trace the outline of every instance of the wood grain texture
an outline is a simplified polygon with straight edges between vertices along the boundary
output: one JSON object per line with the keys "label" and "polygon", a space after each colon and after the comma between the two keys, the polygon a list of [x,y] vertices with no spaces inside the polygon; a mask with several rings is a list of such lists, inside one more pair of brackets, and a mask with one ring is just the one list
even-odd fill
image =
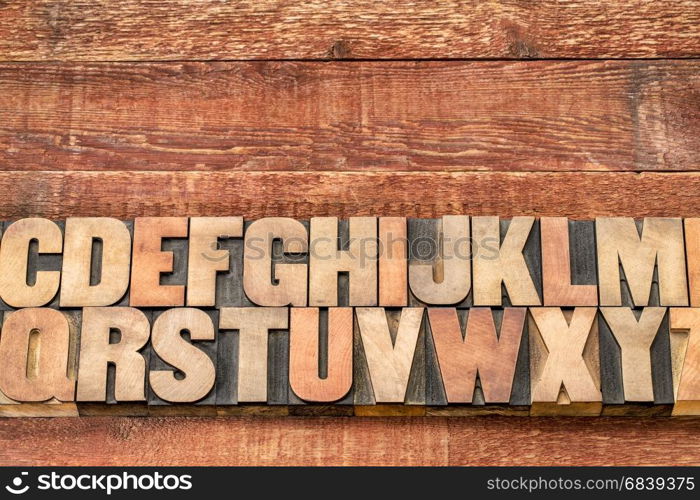
{"label": "wood grain texture", "polygon": [[[700,430],[700,419],[606,418],[522,418],[500,417],[448,418],[435,417],[381,418],[182,418],[177,417],[140,419],[95,417],[79,419],[0,419],[0,465],[185,465],[416,465],[608,465],[613,456],[617,465],[700,465],[700,445],[696,438]],[[501,444],[505,441],[518,442],[517,453]]]}
{"label": "wood grain texture", "polygon": [[409,283],[412,296],[423,304],[437,304],[441,305],[462,303],[469,295],[471,288],[471,255],[470,224],[469,217],[465,215],[447,215],[435,221],[416,221],[411,224],[412,228],[431,226],[431,236],[420,231],[409,231],[411,259],[409,266]]}
{"label": "wood grain texture", "polygon": [[[660,305],[665,306],[688,306],[688,296],[683,227],[683,221],[679,218],[645,218],[641,227],[632,218],[612,217],[596,218],[596,235],[600,306],[633,305],[622,302],[620,269],[624,269],[625,280],[634,306]],[[652,295],[652,285],[654,281],[658,282],[658,297]],[[655,272],[659,273],[658,278],[654,280]]]}
{"label": "wood grain texture", "polygon": [[[342,399],[351,390],[353,382],[353,309],[348,307],[328,308],[325,337],[326,348],[321,348],[320,323],[320,312],[318,308],[290,308],[289,360],[289,383],[294,395],[302,400],[314,402],[333,402]],[[325,373],[321,374],[321,359],[325,351]]]}
{"label": "wood grain texture", "polygon": [[[60,292],[60,307],[109,306],[114,304],[124,297],[129,287],[132,238],[126,224],[116,219],[105,217],[101,218],[67,218],[66,223]],[[100,246],[100,255],[98,261],[94,260],[94,246],[97,241]],[[99,281],[94,285],[91,279],[96,267],[99,267]]]}
{"label": "wood grain texture", "polygon": [[600,415],[602,408],[602,398],[600,378],[599,343],[596,308],[582,307],[565,310],[558,308],[529,308],[530,326],[529,330],[532,400],[531,415],[580,415],[591,416]]}
{"label": "wood grain texture", "polygon": [[28,271],[31,267],[29,260],[30,248],[35,241],[37,254],[60,254],[63,249],[63,234],[61,228],[56,224],[48,220],[39,218],[25,218],[7,226],[3,235],[3,243],[0,249],[0,286],[3,302],[11,307],[34,307],[43,306],[51,302],[58,293],[61,273],[57,271],[39,271],[35,269],[33,283],[28,282]]}
{"label": "wood grain texture", "polygon": [[75,356],[71,360],[70,352],[78,342],[77,335],[71,333],[67,316],[55,309],[43,308],[26,308],[11,312],[6,311],[3,318],[2,333],[0,337],[0,363],[3,367],[0,373],[0,389],[3,395],[16,402],[46,402],[54,398],[62,402],[74,401],[76,384],[75,369]]}
{"label": "wood grain texture", "polygon": [[219,246],[219,239],[240,238],[243,234],[243,219],[239,217],[194,217],[189,220],[189,239],[186,292],[187,294],[187,306],[214,306],[216,302],[215,294],[218,272],[228,272],[230,268],[230,253]]}
{"label": "wood grain texture", "polygon": [[325,64],[297,62],[215,62],[68,64],[0,64],[2,124],[0,128],[0,167],[4,170],[280,170],[523,171],[696,170],[700,159],[700,61],[388,62],[337,62]]}
{"label": "wood grain texture", "polygon": [[[541,305],[540,283],[534,283],[533,274],[538,270],[529,265],[526,246],[535,230],[536,221],[534,217],[514,217],[505,228],[498,216],[481,216],[472,218],[473,272],[473,288],[474,306],[501,306],[504,301],[504,287],[507,293],[508,305],[527,305],[536,306]],[[539,245],[536,253],[539,261]],[[539,237],[533,241],[538,245]]]}
{"label": "wood grain texture", "polygon": [[153,60],[193,59],[468,58],[548,58],[689,57],[700,55],[700,5],[694,0],[663,2],[621,0],[602,7],[592,0],[530,2],[526,0],[480,2],[476,0],[429,2],[420,0],[375,2],[371,0],[311,0],[240,2],[199,1],[195,6],[185,0],[128,0],[116,3],[105,1],[33,0],[3,5],[0,20],[0,60]]}
{"label": "wood grain texture", "polygon": [[505,308],[502,321],[498,334],[491,308],[473,308],[469,310],[465,329],[461,327],[456,309],[448,308],[429,308],[428,315],[448,403],[475,403],[475,384],[478,378],[483,395],[484,403],[509,403],[511,395],[516,366],[526,315],[526,308]]}
{"label": "wood grain texture", "polygon": [[407,305],[408,297],[408,252],[407,221],[405,217],[378,217],[378,305],[385,307],[398,307]]}
{"label": "wood grain texture", "polygon": [[173,238],[186,238],[188,234],[188,225],[189,221],[187,217],[172,217],[152,218],[142,217],[135,218],[130,290],[130,305],[137,307],[154,307],[183,306],[185,302],[185,286],[160,284],[163,275],[168,274],[173,275],[177,270],[175,264],[175,252],[163,249],[164,241]]}
{"label": "wood grain texture", "polygon": [[[362,216],[380,213],[386,216],[433,217],[446,214],[566,216],[584,219],[606,214],[631,217],[642,213],[652,216],[693,216],[700,212],[700,173],[641,174],[625,173],[533,173],[524,174],[492,173],[258,173],[156,172],[133,173],[61,172],[0,172],[0,188],[5,195],[0,198],[0,218],[42,216],[57,219],[73,216],[111,216],[116,217],[174,215],[229,215],[233,213],[252,219],[268,216],[306,217],[313,216]],[[258,195],[262,191],[274,193],[274,203]]]}
{"label": "wood grain texture", "polygon": [[[569,221],[563,217],[542,217],[540,221],[541,239],[543,299],[543,306],[598,306],[597,286],[574,284],[572,279],[571,258],[571,239],[577,245],[588,243],[571,237],[569,226],[576,225],[577,221]],[[595,249],[595,242],[590,240],[591,251]],[[595,268],[595,262],[591,262],[586,266]],[[580,249],[574,246],[574,251]]]}

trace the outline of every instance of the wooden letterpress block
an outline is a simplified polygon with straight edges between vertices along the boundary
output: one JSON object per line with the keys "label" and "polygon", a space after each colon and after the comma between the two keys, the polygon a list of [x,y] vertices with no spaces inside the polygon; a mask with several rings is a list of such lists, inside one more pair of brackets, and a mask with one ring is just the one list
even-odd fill
{"label": "wooden letterpress block", "polygon": [[405,217],[380,217],[378,226],[379,252],[378,271],[379,305],[386,307],[398,307],[407,305],[408,297],[408,279],[407,274],[408,244],[407,223]]}
{"label": "wooden letterpress block", "polygon": [[56,299],[60,281],[61,255],[63,248],[63,223],[57,223],[41,218],[27,218],[11,223],[6,223],[0,250],[0,295],[6,304],[14,308],[44,306],[48,304],[57,305]]}
{"label": "wooden letterpress block", "polygon": [[603,415],[670,415],[673,402],[673,390],[669,338],[668,317],[665,308],[652,307],[636,310],[623,307],[606,307],[600,309],[601,315],[599,319],[601,374],[601,381],[603,397]]}
{"label": "wooden letterpress block", "polygon": [[480,411],[503,414],[527,412],[530,401],[528,354],[525,308],[510,308],[494,310],[487,308],[458,309],[450,308],[429,308],[428,313],[430,329],[436,353],[440,375],[440,398],[429,402],[433,405],[457,404],[470,406],[457,406],[455,412],[467,415]]}
{"label": "wooden letterpress block", "polygon": [[[220,353],[217,382],[217,404],[222,406],[240,403],[267,403],[272,398],[271,402],[277,404],[286,403],[288,387],[286,368],[287,360],[279,360],[270,348],[270,340],[275,331],[287,333],[288,325],[288,308],[251,308],[221,308],[219,322],[220,336],[231,336],[235,331],[236,335],[235,349],[230,349],[225,354],[225,360]],[[285,401],[278,401],[281,394]]]}
{"label": "wooden letterpress block", "polygon": [[[569,221],[564,217],[542,217],[540,221],[542,256],[542,273],[544,305],[565,307],[572,306],[596,306],[598,301],[595,279],[596,270],[594,221]],[[588,284],[579,284],[578,278],[584,278]]]}
{"label": "wooden letterpress block", "polygon": [[10,312],[5,312],[2,336],[0,336],[0,363],[3,368],[0,372],[0,416],[78,416],[75,401],[75,387],[77,376],[77,348],[79,340],[79,311],[61,312],[46,308],[31,308]]}
{"label": "wooden letterpress block", "polygon": [[[125,223],[116,219],[105,217],[96,218],[70,218],[66,219],[64,253],[61,282],[60,307],[108,306],[119,302],[127,291],[129,284],[131,252],[131,235],[129,229]],[[98,269],[100,274],[94,277]]]}
{"label": "wooden letterpress block", "polygon": [[[264,406],[251,404],[241,408],[234,407],[238,404],[238,380],[239,334],[237,330],[228,330],[221,328],[219,338],[217,373],[217,412],[223,415],[255,414],[278,415],[282,412],[286,413],[286,409],[279,408],[272,410]],[[220,241],[220,247],[230,251],[230,264],[228,272],[219,274],[217,278],[217,307],[255,307],[244,292],[244,246],[249,245],[245,252],[260,256],[268,240],[258,241],[258,239],[245,241],[239,237]],[[289,348],[289,332],[285,329],[274,329],[269,331],[268,340],[268,405],[287,405],[290,395],[288,380]],[[280,277],[290,278],[291,264],[308,267],[308,255],[295,252],[304,248],[304,241],[308,246],[308,221],[299,221],[304,230],[303,236],[294,223],[294,231],[288,234],[286,243],[274,238],[271,245],[272,250],[270,276],[276,280]],[[254,238],[257,228],[264,229],[265,224],[254,226],[257,222],[245,222],[245,234],[247,238]],[[290,285],[289,290],[297,290],[301,287],[306,296],[306,277],[304,280]],[[248,232],[252,227],[254,232],[249,236]],[[301,239],[291,236],[298,233]],[[276,226],[284,228],[286,224]]]}
{"label": "wooden letterpress block", "polygon": [[[471,249],[469,216],[445,216],[440,219],[409,219],[408,226],[410,265],[409,263],[409,280],[410,286],[409,305],[423,307],[433,304],[467,306],[472,303],[471,284]],[[415,357],[424,363],[416,363],[413,368],[419,368],[424,378],[425,391],[424,399],[416,399],[430,405],[447,404],[429,324],[426,318],[423,320]]]}
{"label": "wooden letterpress block", "polygon": [[695,307],[700,307],[700,218],[685,218],[684,223],[686,252],[688,279],[690,302],[690,306]]}
{"label": "wooden letterpress block", "polygon": [[423,364],[425,360],[416,356],[417,346],[419,344],[424,308],[408,308],[387,311],[383,308],[355,308],[359,335],[362,347],[361,362],[365,362],[367,367],[368,380],[356,372],[356,386],[358,390],[355,395],[355,404],[359,406],[387,403],[425,404],[425,377]]}
{"label": "wooden letterpress block", "polygon": [[134,237],[130,297],[130,305],[136,307],[168,307],[184,305],[185,291],[187,254],[188,219],[184,217],[141,217],[134,220]]}
{"label": "wooden letterpress block", "polygon": [[228,250],[220,248],[219,241],[231,238],[239,238],[243,236],[243,217],[190,217],[188,262],[187,269],[187,306],[215,306],[215,301],[217,276],[219,272],[228,272],[230,267],[230,256]]}
{"label": "wooden letterpress block", "polygon": [[675,306],[684,306],[688,305],[683,227],[681,218],[645,218],[643,223],[624,217],[596,218],[596,233],[599,287],[599,302],[601,306],[621,306],[639,307],[648,305]]}
{"label": "wooden letterpress block", "polygon": [[[353,217],[339,223],[336,217],[318,217],[311,219],[310,228],[309,297],[309,305],[313,307],[326,306],[375,306],[377,302],[377,219],[373,217]],[[339,291],[348,286],[348,304],[339,303]]]}
{"label": "wooden letterpress block", "polygon": [[673,382],[675,402],[672,415],[700,415],[700,308],[670,308],[671,353],[673,374]]}
{"label": "wooden letterpress block", "polygon": [[[243,283],[246,295],[254,303],[261,306],[292,306],[303,307],[307,305],[308,246],[308,225],[290,218],[271,217],[258,220],[246,228],[245,243],[246,250],[243,262]],[[281,248],[276,248],[278,243]]]}
{"label": "wooden letterpress block", "polygon": [[195,308],[175,308],[162,311],[154,311],[150,349],[148,408],[149,414],[158,415],[215,415],[215,389],[217,347],[215,326],[218,322],[218,311],[206,311]]}
{"label": "wooden letterpress block", "polygon": [[128,415],[145,415],[147,411],[146,404],[146,378],[148,358],[147,344],[150,336],[150,324],[147,314],[137,309],[128,307],[88,307],[83,309],[80,339],[79,372],[76,397],[81,415],[88,415],[110,413]]}
{"label": "wooden letterpress block", "polygon": [[[13,308],[7,304],[5,302],[2,298],[2,294],[0,291],[0,311],[4,311],[13,310],[15,309]],[[0,221],[0,235],[4,235],[5,230],[9,223],[4,221]],[[0,313],[0,318],[2,317],[3,313]]]}
{"label": "wooden letterpress block", "polygon": [[328,324],[322,325],[320,320],[322,316],[318,308],[290,308],[290,348],[289,381],[294,395],[304,401],[322,403],[341,402],[350,392],[353,381],[353,308],[328,308],[326,319]]}
{"label": "wooden letterpress block", "polygon": [[530,346],[530,358],[531,394],[532,400],[531,415],[600,415],[602,408],[602,398],[600,380],[599,341],[596,308],[579,307],[572,310],[564,310],[557,308],[529,308],[530,318],[529,336]]}
{"label": "wooden letterpress block", "polygon": [[515,217],[509,220],[501,220],[497,217],[472,217],[473,277],[474,306],[520,306],[541,304],[541,262],[539,223],[532,217]]}
{"label": "wooden letterpress block", "polygon": [[[234,238],[219,239],[218,246],[220,250],[228,252],[229,257],[228,261],[229,265],[228,270],[217,273],[216,282],[216,307],[251,307],[255,305],[249,300],[244,291],[243,282],[244,256],[244,238]],[[252,224],[252,221],[244,221],[244,235]]]}
{"label": "wooden letterpress block", "polygon": [[411,305],[468,305],[470,301],[471,273],[471,253],[469,237],[470,232],[468,216],[445,216],[440,219],[409,219],[408,229],[410,261],[409,266],[409,281],[412,298]]}

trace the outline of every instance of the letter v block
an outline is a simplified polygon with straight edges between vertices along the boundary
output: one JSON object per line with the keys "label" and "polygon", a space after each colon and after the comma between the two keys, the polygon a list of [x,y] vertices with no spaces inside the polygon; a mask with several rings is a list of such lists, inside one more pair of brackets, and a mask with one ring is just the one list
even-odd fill
{"label": "letter v block", "polygon": [[[376,408],[364,408],[377,404],[396,404],[423,405],[425,401],[425,383],[423,351],[418,347],[424,345],[420,334],[424,308],[404,308],[400,310],[386,310],[382,308],[355,308],[361,351],[357,352],[357,363],[360,370],[356,370],[356,387],[355,402],[357,415],[401,414],[406,411],[414,415],[417,410],[424,414],[424,407],[413,409],[400,406]],[[361,367],[367,367],[365,372]]]}

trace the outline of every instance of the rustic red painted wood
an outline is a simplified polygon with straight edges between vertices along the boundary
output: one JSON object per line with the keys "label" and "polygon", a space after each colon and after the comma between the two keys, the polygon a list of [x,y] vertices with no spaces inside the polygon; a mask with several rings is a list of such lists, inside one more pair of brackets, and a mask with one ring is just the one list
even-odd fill
{"label": "rustic red painted wood", "polygon": [[314,216],[367,216],[381,214],[386,216],[437,217],[444,214],[499,215],[505,217],[516,215],[559,215],[579,219],[589,219],[598,215],[639,216],[692,216],[700,213],[700,173],[635,174],[631,173],[534,173],[519,174],[497,173],[251,173],[179,172],[148,173],[48,172],[0,172],[0,217],[7,219],[36,216],[58,219],[70,216],[109,216],[123,218],[138,216],[215,216],[236,214],[252,219],[269,216],[283,216],[303,218]]}
{"label": "rustic red painted wood", "polygon": [[[696,438],[700,430],[700,419],[630,418],[529,418],[507,417],[305,418],[235,418],[188,418],[184,417],[152,418],[89,417],[78,419],[0,419],[0,465],[218,465],[602,465],[700,465],[700,445]],[[515,448],[503,443],[516,443]]]}
{"label": "rustic red painted wood", "polygon": [[446,58],[540,58],[691,57],[700,54],[700,6],[696,0],[679,0],[663,2],[623,0],[601,4],[593,0],[543,1],[505,0],[482,2],[477,0],[403,1],[293,0],[289,1],[223,2],[215,0],[200,0],[194,5],[186,0],[123,0],[119,2],[96,2],[88,0],[31,0],[0,3],[0,58],[7,60],[127,60],[206,59]]}
{"label": "rustic red painted wood", "polygon": [[700,61],[392,62],[336,62],[332,63],[254,62],[87,64],[0,64],[0,106],[3,116],[0,126],[0,168],[4,170],[161,170],[310,171],[523,171],[696,170],[700,162]]}

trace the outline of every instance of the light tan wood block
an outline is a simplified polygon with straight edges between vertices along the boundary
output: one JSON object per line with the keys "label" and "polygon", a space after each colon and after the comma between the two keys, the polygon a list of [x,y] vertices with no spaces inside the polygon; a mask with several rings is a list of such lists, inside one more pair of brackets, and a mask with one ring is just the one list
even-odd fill
{"label": "light tan wood block", "polygon": [[379,305],[389,307],[407,306],[408,294],[408,254],[407,223],[405,217],[380,217],[378,225],[379,251],[378,269],[379,277],[378,283],[379,289]]}
{"label": "light tan wood block", "polygon": [[[405,399],[414,356],[423,316],[424,308],[415,308],[403,308],[398,323],[390,325],[384,308],[356,308],[355,313],[369,372],[376,403],[403,403]],[[390,328],[396,332],[394,341]]]}
{"label": "light tan wood block", "polygon": [[465,335],[464,336],[455,308],[428,308],[428,315],[443,383],[448,403],[472,403],[476,380],[478,374],[486,403],[509,403],[526,314],[526,308],[505,308],[499,335],[497,333],[492,312],[490,308],[470,308],[468,315]]}
{"label": "light tan wood block", "polygon": [[[205,397],[213,387],[215,379],[215,366],[209,356],[196,346],[196,341],[215,340],[215,330],[211,318],[204,311],[194,308],[175,308],[163,312],[153,323],[151,339],[152,348],[158,357],[184,374],[184,378],[177,378],[173,370],[151,370],[149,374],[150,386],[158,397],[168,402],[193,403]],[[192,343],[182,338],[182,331],[188,331]]]}
{"label": "light tan wood block", "polygon": [[219,248],[219,239],[239,238],[243,236],[243,217],[192,217],[189,223],[189,248],[187,273],[187,306],[214,306],[216,301],[216,282],[217,272],[229,271],[230,255],[228,250]]}
{"label": "light tan wood block", "polygon": [[670,315],[671,353],[675,402],[672,415],[700,415],[700,308],[670,308]]}
{"label": "light tan wood block", "polygon": [[690,305],[693,307],[700,307],[700,218],[686,218],[684,222],[687,267],[689,291]]}
{"label": "light tan wood block", "polygon": [[621,355],[622,375],[625,402],[654,402],[654,395],[652,373],[651,348],[666,313],[666,308],[656,307],[648,307],[643,309],[638,320],[631,308],[621,307],[601,307],[601,312],[620,348]]}
{"label": "light tan wood block", "polygon": [[69,323],[65,315],[55,309],[43,308],[27,308],[12,312],[6,312],[0,337],[0,389],[7,398],[19,402],[44,402],[54,399],[63,402],[74,401],[76,379],[71,359],[71,335]]}
{"label": "light tan wood block", "polygon": [[634,306],[639,307],[649,305],[654,269],[658,262],[659,306],[683,306],[688,305],[683,227],[681,218],[645,218],[641,238],[633,218],[625,217],[605,217],[596,219],[596,235],[598,259],[599,289],[600,306],[622,306],[620,279],[620,263],[624,271]]}
{"label": "light tan wood block", "polygon": [[220,309],[220,315],[219,328],[239,331],[238,352],[238,383],[237,388],[238,402],[266,402],[268,397],[268,339],[270,330],[282,329],[287,330],[289,321],[289,309],[282,307],[264,307],[259,308],[251,307],[226,307]]}
{"label": "light tan wood block", "polygon": [[472,217],[473,279],[474,306],[500,306],[502,302],[502,284],[506,287],[512,305],[540,305],[540,299],[523,254],[529,235],[535,221],[534,217],[514,217],[511,221],[504,239],[500,245],[500,226],[498,217]]}
{"label": "light tan wood block", "polygon": [[311,402],[327,402],[338,401],[348,394],[352,386],[353,376],[353,309],[348,307],[330,308],[328,312],[328,333],[327,338],[328,368],[326,378],[321,378],[319,374],[319,310],[315,308],[290,308],[290,354],[289,377],[292,390],[301,399]]}
{"label": "light tan wood block", "polygon": [[309,306],[338,306],[338,272],[346,272],[349,276],[349,306],[375,306],[377,302],[377,221],[375,217],[350,217],[349,222],[349,248],[345,250],[338,250],[338,220],[334,217],[317,217],[310,220]]}
{"label": "light tan wood block", "polygon": [[294,219],[283,217],[270,217],[260,219],[254,222],[246,229],[243,277],[243,284],[246,295],[253,303],[262,306],[292,306],[303,307],[307,305],[307,285],[308,265],[303,263],[275,263],[273,272],[272,254],[274,240],[281,240],[284,253],[297,254],[304,254],[308,252],[308,232],[302,223]]}
{"label": "light tan wood block", "polygon": [[27,218],[16,221],[5,230],[0,247],[0,295],[7,304],[13,307],[39,307],[48,304],[58,292],[61,272],[57,271],[37,271],[35,283],[30,286],[27,282],[28,259],[30,242],[35,239],[38,243],[38,253],[61,253],[63,248],[63,235],[58,225],[46,219],[40,218]]}
{"label": "light tan wood block", "polygon": [[529,308],[530,366],[532,407],[531,414],[599,414],[602,409],[602,396],[600,386],[599,342],[597,327],[596,308],[579,307],[572,310],[563,310],[559,308]]}
{"label": "light tan wood block", "polygon": [[432,264],[414,262],[409,265],[409,281],[413,295],[420,301],[427,304],[456,304],[463,301],[467,296],[471,287],[471,276],[470,225],[468,216],[443,216],[439,221],[437,246],[440,250],[436,261]]}
{"label": "light tan wood block", "polygon": [[[63,265],[62,269],[60,298],[60,307],[110,306],[118,302],[125,294],[129,285],[131,254],[131,236],[125,224],[117,219],[105,217],[86,218],[73,217],[66,219]],[[92,250],[94,238],[102,241],[101,272],[99,284],[91,285]]]}
{"label": "light tan wood block", "polygon": [[598,301],[596,285],[572,285],[570,246],[568,222],[567,217],[541,217],[540,222],[542,261],[543,300],[545,306],[596,306]]}
{"label": "light tan wood block", "polygon": [[[140,352],[149,340],[150,332],[150,324],[145,314],[138,309],[127,307],[88,307],[83,309],[80,349],[77,400],[88,402],[105,402],[107,397],[107,380],[108,364],[115,365],[114,396],[117,401],[145,401],[146,361]],[[119,342],[110,343],[110,334],[112,330],[119,332]]]}
{"label": "light tan wood block", "polygon": [[136,307],[168,307],[184,305],[185,295],[185,287],[180,285],[160,285],[160,277],[162,273],[168,273],[173,271],[174,261],[173,253],[162,251],[161,247],[163,238],[183,238],[188,236],[188,219],[184,217],[139,217],[134,220],[134,235],[130,298],[130,305]]}

